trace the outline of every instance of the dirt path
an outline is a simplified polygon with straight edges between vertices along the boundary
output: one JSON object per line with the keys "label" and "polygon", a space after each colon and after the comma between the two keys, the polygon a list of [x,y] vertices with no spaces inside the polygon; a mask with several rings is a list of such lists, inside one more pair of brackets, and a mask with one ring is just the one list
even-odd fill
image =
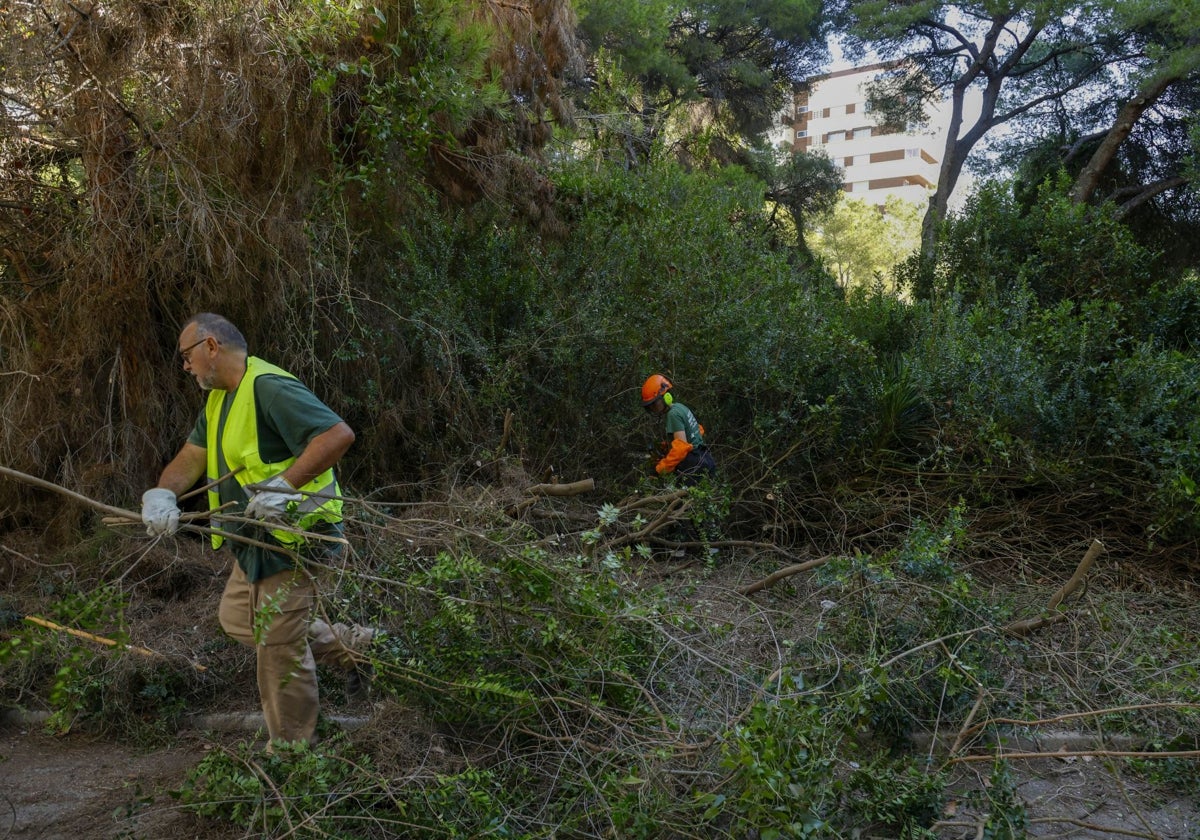
{"label": "dirt path", "polygon": [[[1118,775],[1101,759],[1071,757],[1012,762],[1016,796],[1025,804],[1027,836],[1031,838],[1071,838],[1075,840],[1114,840],[1118,838],[1144,838],[1148,840],[1200,840],[1200,802]],[[938,836],[947,840],[975,840],[987,818],[987,813],[961,799],[951,797],[945,818],[938,826]],[[985,789],[985,769],[974,785],[975,790]]]}
{"label": "dirt path", "polygon": [[215,839],[223,836],[180,809],[167,791],[182,784],[186,771],[204,756],[204,744],[198,739],[184,737],[170,748],[145,754],[110,741],[99,741],[80,736],[52,737],[27,728],[6,725],[0,728],[0,840],[116,840],[190,840],[196,838]]}
{"label": "dirt path", "polygon": [[[182,811],[167,792],[180,786],[188,769],[205,756],[206,742],[195,736],[184,736],[169,748],[145,754],[116,743],[79,736],[52,737],[35,728],[0,725],[0,840],[231,840],[247,836],[238,830],[204,822]],[[1200,840],[1200,802],[1115,777],[1102,760],[1044,759],[1015,765],[1017,792],[1028,808],[1027,836],[1037,838],[1068,837],[1076,840],[1128,838],[1155,840]],[[987,815],[953,794],[937,831],[939,838],[975,838]]]}

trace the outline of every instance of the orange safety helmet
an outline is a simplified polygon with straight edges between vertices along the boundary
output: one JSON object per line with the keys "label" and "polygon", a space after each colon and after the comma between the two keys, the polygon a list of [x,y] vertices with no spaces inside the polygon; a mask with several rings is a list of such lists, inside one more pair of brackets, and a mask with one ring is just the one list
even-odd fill
{"label": "orange safety helmet", "polygon": [[641,391],[642,401],[643,407],[648,407],[673,388],[672,383],[660,374],[653,374],[643,383]]}

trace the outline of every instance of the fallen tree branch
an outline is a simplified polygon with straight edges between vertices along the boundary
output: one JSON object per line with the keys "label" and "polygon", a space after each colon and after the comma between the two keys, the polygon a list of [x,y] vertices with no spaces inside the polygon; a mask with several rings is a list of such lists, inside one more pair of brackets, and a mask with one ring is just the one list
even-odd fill
{"label": "fallen tree branch", "polygon": [[1200,703],[1164,702],[1121,706],[1066,714],[1050,718],[1031,720],[1026,720],[1011,718],[994,718],[983,721],[962,731],[962,737],[969,737],[989,726],[1003,725],[1029,727],[1059,724],[1073,719],[1104,716],[1131,711],[1141,711],[1151,709],[1200,709]]}
{"label": "fallen tree branch", "polygon": [[1040,759],[1059,759],[1073,757],[1126,758],[1160,759],[1165,758],[1193,758],[1200,759],[1200,750],[1170,751],[1135,751],[1101,750],[1069,751],[1062,750],[1050,752],[1026,752],[985,754],[953,757],[946,764],[966,763],[987,761],[992,762],[998,759],[1008,760],[1019,759],[1025,760]]}
{"label": "fallen tree branch", "polygon": [[537,484],[526,488],[525,492],[530,495],[541,496],[570,496],[590,492],[595,489],[594,479],[589,478],[565,484],[557,484],[549,483]]}
{"label": "fallen tree branch", "polygon": [[1061,621],[1066,617],[1066,613],[1055,613],[1065,597],[1072,593],[1080,586],[1095,560],[1103,549],[1103,545],[1099,539],[1093,539],[1092,543],[1070,579],[1051,597],[1043,615],[1011,622],[1003,628],[1005,632],[1015,635],[1026,635],[1038,629]]}
{"label": "fallen tree branch", "polygon": [[688,495],[688,491],[684,489],[677,489],[660,494],[645,496],[634,495],[621,500],[617,505],[623,515],[631,511],[660,504],[666,504],[678,499],[682,499]]}
{"label": "fallen tree branch", "polygon": [[773,573],[767,577],[755,583],[749,585],[738,591],[743,595],[750,595],[769,587],[787,577],[813,569],[827,563],[831,558],[827,556],[788,566]]}
{"label": "fallen tree branch", "polygon": [[638,531],[619,537],[615,537],[604,544],[604,548],[609,549],[628,544],[633,544],[646,539],[656,531],[679,518],[676,514],[682,515],[688,508],[686,493],[676,496],[671,496],[666,508],[660,512],[657,516]]}
{"label": "fallen tree branch", "polygon": [[[59,632],[63,632],[73,636],[107,646],[149,657],[158,658],[166,658],[164,655],[144,647],[126,644],[88,632],[64,626],[37,616],[30,615],[23,618],[27,622],[48,629]],[[206,671],[206,667],[195,662],[191,662],[192,667],[201,672]]]}
{"label": "fallen tree branch", "polygon": [[1103,543],[1097,539],[1093,539],[1091,545],[1070,579],[1048,602],[1047,611],[1052,611],[1056,609],[1065,597],[1077,589],[1103,549]]}

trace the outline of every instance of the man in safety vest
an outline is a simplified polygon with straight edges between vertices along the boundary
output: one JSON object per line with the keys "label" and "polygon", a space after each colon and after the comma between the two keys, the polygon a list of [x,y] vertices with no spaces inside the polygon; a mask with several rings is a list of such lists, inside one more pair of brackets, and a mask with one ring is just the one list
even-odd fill
{"label": "man in safety vest", "polygon": [[641,390],[642,405],[649,412],[666,415],[666,450],[664,455],[655,465],[656,472],[660,475],[672,473],[678,476],[684,484],[695,484],[704,476],[715,476],[716,464],[705,443],[703,429],[690,409],[674,399],[672,383],[659,373],[646,378]]}
{"label": "man in safety vest", "polygon": [[[354,431],[291,374],[249,354],[244,336],[228,319],[206,312],[191,318],[183,327],[178,344],[182,366],[209,396],[185,445],[162,472],[157,486],[143,494],[142,518],[151,536],[170,535],[179,528],[180,512],[176,498],[205,476],[210,509],[269,523],[214,522],[213,549],[230,542],[235,559],[219,607],[220,624],[231,637],[257,650],[257,684],[270,740],[312,743],[318,714],[317,661],[342,667],[357,676],[355,652],[367,649],[375,631],[355,625],[330,625],[313,616],[316,593],[312,578],[297,561],[307,558],[329,563],[342,549],[342,500],[333,468],[355,439]],[[300,532],[320,535],[322,539],[300,536]]]}

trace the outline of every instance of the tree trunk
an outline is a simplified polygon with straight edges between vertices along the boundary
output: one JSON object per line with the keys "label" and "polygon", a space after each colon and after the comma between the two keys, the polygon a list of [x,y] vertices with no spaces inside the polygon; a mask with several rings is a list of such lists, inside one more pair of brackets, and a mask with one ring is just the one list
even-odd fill
{"label": "tree trunk", "polygon": [[1127,139],[1139,119],[1180,76],[1164,74],[1150,79],[1137,94],[1121,108],[1112,126],[1095,152],[1079,174],[1070,192],[1070,199],[1076,203],[1087,203],[1093,198],[1101,177],[1115,158],[1122,143]]}
{"label": "tree trunk", "polygon": [[[974,146],[995,123],[995,110],[1004,76],[988,75],[979,116],[965,135],[958,136],[964,120],[966,94],[972,84],[982,75],[995,54],[998,42],[1010,18],[1008,14],[993,19],[989,32],[971,64],[953,84],[951,98],[951,112],[938,181],[922,223],[920,254],[920,269],[914,295],[919,298],[929,298],[933,292],[933,273],[937,258],[938,231],[948,211],[949,199],[959,178],[967,156]],[[1018,56],[1025,52],[1039,30],[1035,29],[1027,34],[1013,55]]]}
{"label": "tree trunk", "polygon": [[965,136],[957,136],[962,125],[966,91],[972,79],[964,76],[954,87],[951,103],[951,116],[936,189],[929,199],[929,205],[922,222],[920,253],[920,271],[915,296],[924,299],[931,297],[933,292],[933,269],[936,264],[939,229],[948,212],[949,198],[957,184],[967,157],[973,147],[993,125],[998,88],[990,84],[985,92],[980,115]]}

